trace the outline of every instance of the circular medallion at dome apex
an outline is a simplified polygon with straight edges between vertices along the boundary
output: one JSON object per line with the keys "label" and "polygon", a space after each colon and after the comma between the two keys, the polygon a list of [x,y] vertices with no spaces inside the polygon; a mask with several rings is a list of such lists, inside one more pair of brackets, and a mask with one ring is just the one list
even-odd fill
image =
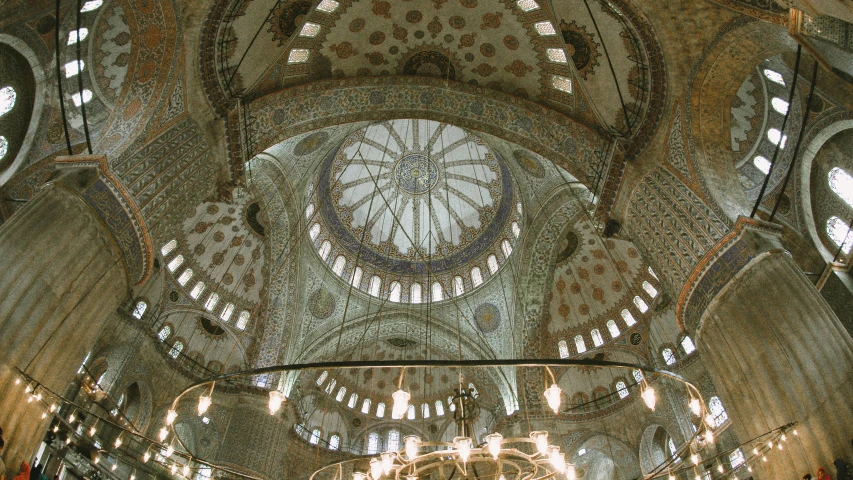
{"label": "circular medallion at dome apex", "polygon": [[[489,271],[485,257],[491,254],[500,262],[505,261],[512,249],[501,249],[501,244],[507,241],[514,246],[516,238],[510,226],[518,217],[515,205],[517,197],[509,170],[497,154],[477,136],[456,126],[427,120],[399,119],[370,125],[350,135],[336,151],[332,151],[322,166],[314,201],[318,208],[324,234],[315,240],[318,245],[327,239],[335,244],[334,253],[326,258],[331,261],[339,254],[358,261],[361,268],[407,277],[464,271],[465,267],[482,260],[482,270]],[[449,283],[444,290],[451,291]]]}

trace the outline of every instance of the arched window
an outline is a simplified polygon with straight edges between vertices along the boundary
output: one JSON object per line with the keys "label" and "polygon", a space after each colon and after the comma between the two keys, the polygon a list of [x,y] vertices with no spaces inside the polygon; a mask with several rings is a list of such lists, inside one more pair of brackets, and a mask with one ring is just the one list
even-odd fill
{"label": "arched window", "polygon": [[416,418],[415,407],[413,404],[409,404],[407,410],[407,417],[409,420],[413,420]]}
{"label": "arched window", "polygon": [[368,435],[367,454],[369,455],[373,455],[378,453],[379,449],[379,436],[377,432],[373,432]]}
{"label": "arched window", "polygon": [[585,342],[582,336],[581,335],[577,335],[574,339],[576,347],[578,353],[584,353],[586,350]]}
{"label": "arched window", "polygon": [[17,94],[14,88],[10,86],[7,86],[0,89],[0,116],[4,115],[13,109],[16,102]]}
{"label": "arched window", "polygon": [[172,252],[177,246],[177,241],[174,239],[165,244],[161,249],[161,253],[164,257],[165,256]]}
{"label": "arched window", "polygon": [[338,450],[340,446],[340,436],[336,434],[335,434],[330,437],[329,442],[329,449],[332,450]]}
{"label": "arched window", "polygon": [[621,400],[622,399],[626,397],[629,396],[629,391],[624,381],[618,381],[616,384],[616,389]]}
{"label": "arched window", "polygon": [[375,297],[379,297],[380,292],[381,288],[381,280],[378,276],[374,275],[370,280],[368,288],[368,293]]}
{"label": "arched window", "polygon": [[620,334],[621,333],[619,329],[619,328],[614,320],[608,320],[607,324],[606,324],[609,332],[612,338],[617,338]]}
{"label": "arched window", "polygon": [[310,219],[314,213],[315,209],[315,205],[313,203],[309,203],[307,207],[306,208],[305,213],[306,219]]}
{"label": "arched window", "polygon": [[352,393],[349,399],[347,404],[348,408],[355,408],[358,398],[358,394],[356,393]]}
{"label": "arched window", "polygon": [[386,451],[395,451],[399,450],[400,446],[400,432],[397,430],[391,430],[388,432],[387,447]]}
{"label": "arched window", "polygon": [[366,414],[368,414],[370,410],[371,404],[372,403],[370,399],[366,398],[367,399],[364,399],[362,404],[361,413]]}
{"label": "arched window", "polygon": [[185,258],[181,255],[177,255],[168,265],[168,269],[172,272],[176,271],[183,263]]}
{"label": "arched window", "polygon": [[591,332],[591,336],[593,341],[594,346],[598,347],[599,346],[603,345],[604,341],[602,336],[599,330],[594,328]]}
{"label": "arched window", "polygon": [[642,298],[638,296],[635,296],[633,300],[634,303],[637,307],[641,313],[645,313],[648,309],[648,306]]}
{"label": "arched window", "polygon": [[505,257],[506,258],[507,258],[511,255],[513,250],[511,245],[508,239],[504,239],[501,244],[502,251]]}
{"label": "arched window", "polygon": [[655,298],[658,294],[658,290],[647,281],[642,282],[642,287],[651,298]]}
{"label": "arched window", "polygon": [[441,400],[436,400],[434,406],[435,404],[436,415],[439,416],[444,416],[445,413],[444,406]]}
{"label": "arched window", "polygon": [[429,404],[427,403],[423,403],[422,406],[422,417],[425,419],[430,418],[431,414]]}
{"label": "arched window", "polygon": [[209,296],[207,301],[205,304],[205,309],[209,311],[213,311],[216,306],[217,305],[219,300],[219,296],[218,294],[214,292]]}
{"label": "arched window", "polygon": [[438,302],[443,300],[443,288],[440,282],[433,282],[431,289],[431,302]]}
{"label": "arched window", "polygon": [[681,341],[681,345],[686,355],[688,355],[694,352],[696,348],[692,340],[689,336],[684,336]]}
{"label": "arched window", "polygon": [[470,273],[473,286],[476,287],[483,283],[483,279],[482,274],[480,268],[475,266],[471,269]]}
{"label": "arched window", "polygon": [[182,286],[185,286],[192,277],[194,274],[193,270],[188,268],[188,269],[184,270],[178,279],[178,283]]}
{"label": "arched window", "polygon": [[331,249],[331,245],[329,241],[325,240],[321,245],[318,252],[321,258],[325,261],[328,259]]}
{"label": "arched window", "polygon": [[631,312],[626,309],[622,309],[621,315],[623,319],[628,327],[632,326],[636,324],[636,321],[631,313]]}
{"label": "arched window", "polygon": [[313,445],[317,445],[321,436],[321,430],[319,429],[314,429],[309,440],[309,443]]}
{"label": "arched window", "polygon": [[335,398],[337,402],[341,402],[345,397],[346,393],[347,390],[345,386],[342,386],[339,390]]}
{"label": "arched window", "polygon": [[732,469],[737,468],[745,463],[745,458],[743,453],[739,448],[730,453],[729,458]]}
{"label": "arched window", "polygon": [[333,265],[333,271],[336,275],[341,276],[345,267],[347,262],[345,257],[343,255],[339,255],[336,259]]}
{"label": "arched window", "polygon": [[363,274],[363,270],[359,267],[356,267],[353,272],[350,283],[355,288],[360,288]]}
{"label": "arched window", "polygon": [[632,371],[632,375],[636,383],[638,384],[642,383],[643,377],[643,373],[639,370],[636,369]]}
{"label": "arched window", "polygon": [[0,136],[0,159],[4,158],[8,152],[9,147],[9,143],[8,139],[4,136]]}
{"label": "arched window", "polygon": [[719,397],[713,396],[709,401],[709,409],[711,414],[714,418],[715,425],[718,427],[725,423],[728,419],[727,413]]}
{"label": "arched window", "polygon": [[783,115],[787,113],[789,106],[788,102],[780,98],[774,97],[771,101],[772,108],[777,112]]}
{"label": "arched window", "polygon": [[417,304],[422,303],[422,285],[419,283],[413,283],[410,287],[410,303]]}
{"label": "arched window", "polygon": [[845,254],[849,254],[853,245],[853,235],[848,225],[838,217],[833,216],[827,221],[826,232],[836,245],[841,246],[842,250]]}
{"label": "arched window", "polygon": [[66,63],[64,67],[65,73],[65,78],[69,78],[76,75],[85,69],[85,64],[83,60],[78,61],[80,62],[74,61]]}
{"label": "arched window", "polygon": [[184,347],[184,344],[180,341],[176,341],[173,345],[170,351],[169,352],[169,356],[170,356],[174,359],[175,359],[179,356],[182,351]]}
{"label": "arched window", "polygon": [[401,286],[400,282],[395,281],[391,283],[390,288],[388,300],[392,302],[400,302],[401,298]]}
{"label": "arched window", "polygon": [[143,301],[139,301],[136,305],[134,310],[131,315],[137,319],[141,319],[145,313],[147,309],[147,303]]}
{"label": "arched window", "polygon": [[320,387],[326,380],[328,376],[328,371],[323,371],[319,377],[317,378],[316,383]]}
{"label": "arched window", "polygon": [[158,336],[159,341],[164,342],[168,339],[171,334],[171,328],[169,325],[165,325],[160,331],[157,336]]}
{"label": "arched window", "polygon": [[670,451],[672,457],[675,457],[677,453],[677,448],[675,444],[673,439],[670,437],[667,442],[668,447]]}
{"label": "arched window", "polygon": [[82,13],[93,11],[101,7],[103,3],[103,0],[88,0],[82,7],[80,11]]}
{"label": "arched window", "polygon": [[234,303],[227,303],[220,315],[220,319],[224,322],[229,322],[233,314],[235,307]]}
{"label": "arched window", "polygon": [[783,76],[779,73],[775,71],[768,69],[764,69],[763,73],[764,73],[765,77],[771,81],[780,85],[785,86],[785,82]]}
{"label": "arched window", "polygon": [[560,358],[568,358],[570,355],[568,346],[566,341],[561,339],[558,343],[558,347]]}
{"label": "arched window", "polygon": [[831,189],[853,209],[853,178],[844,170],[838,167],[834,167],[828,174],[828,182]]}
{"label": "arched window", "polygon": [[85,40],[87,37],[89,32],[87,28],[81,28],[77,30],[70,31],[68,36],[67,45],[71,45],[75,44],[79,41]]}
{"label": "arched window", "polygon": [[327,385],[325,389],[325,393],[330,394],[335,390],[336,384],[336,379],[332,379]]}
{"label": "arched window", "polygon": [[246,327],[250,318],[250,313],[247,311],[242,311],[239,316],[236,325],[235,325],[238,330],[244,330]]}
{"label": "arched window", "polygon": [[522,204],[521,202],[517,202],[516,208],[519,215],[521,215],[523,212],[522,208]]}
{"label": "arched window", "polygon": [[76,93],[72,94],[72,101],[75,106],[79,107],[86,103],[90,102],[93,97],[92,91],[88,89],[84,89],[82,93]]}
{"label": "arched window", "polygon": [[488,268],[491,274],[495,274],[498,270],[499,269],[499,265],[496,257],[494,254],[490,254],[487,258],[487,262]]}
{"label": "arched window", "polygon": [[309,235],[312,241],[316,240],[319,235],[321,232],[321,227],[318,223],[314,223],[311,228],[309,232]]}
{"label": "arched window", "polygon": [[653,267],[649,266],[648,269],[649,274],[656,279],[658,279],[658,278],[656,274],[652,268]]}
{"label": "arched window", "polygon": [[197,282],[195,286],[193,288],[190,293],[190,296],[194,299],[198,299],[202,293],[205,289],[205,285],[204,282]]}
{"label": "arched window", "polygon": [[771,162],[763,156],[759,155],[754,158],[753,163],[755,167],[765,175],[769,174],[771,166]]}
{"label": "arched window", "polygon": [[666,365],[672,365],[676,362],[676,358],[674,352],[669,348],[664,348],[661,353]]}
{"label": "arched window", "polygon": [[520,235],[520,227],[518,223],[516,222],[512,222],[512,231],[515,237],[518,238]]}
{"label": "arched window", "polygon": [[376,416],[379,418],[383,418],[385,413],[385,406],[384,402],[380,402],[377,406]]}
{"label": "arched window", "polygon": [[460,276],[455,276],[453,281],[454,289],[454,295],[458,297],[459,296],[463,295],[465,291],[464,286],[464,279]]}
{"label": "arched window", "polygon": [[775,145],[780,145],[780,149],[784,149],[787,139],[787,135],[783,136],[780,130],[772,128],[767,131],[767,137],[770,142]]}

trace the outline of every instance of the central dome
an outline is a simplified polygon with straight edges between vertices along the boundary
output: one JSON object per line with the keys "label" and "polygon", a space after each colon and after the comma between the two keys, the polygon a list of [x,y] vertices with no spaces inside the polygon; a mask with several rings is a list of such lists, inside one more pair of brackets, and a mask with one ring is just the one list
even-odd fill
{"label": "central dome", "polygon": [[[323,233],[314,239],[324,260],[331,263],[343,254],[347,265],[368,269],[384,278],[390,273],[406,285],[412,282],[412,277],[430,275],[440,282],[439,276],[454,273],[469,278],[468,270],[478,262],[493,275],[509,255],[516,240],[520,208],[508,168],[495,152],[476,135],[459,127],[439,122],[413,119],[399,119],[369,125],[349,135],[340,146],[325,157],[310,210],[316,205]],[[329,249],[321,248],[325,240],[330,242]]]}

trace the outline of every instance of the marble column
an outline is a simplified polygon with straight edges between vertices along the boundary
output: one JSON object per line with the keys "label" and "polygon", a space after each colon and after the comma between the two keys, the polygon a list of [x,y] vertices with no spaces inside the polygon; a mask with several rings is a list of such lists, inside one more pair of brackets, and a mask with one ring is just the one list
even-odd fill
{"label": "marble column", "polygon": [[6,443],[4,457],[11,476],[23,460],[30,461],[45,433],[50,417],[40,418],[45,408],[37,402],[27,403],[24,383],[15,385],[17,367],[54,392],[63,393],[102,329],[108,313],[113,312],[127,295],[132,281],[145,279],[146,267],[138,268],[151,256],[137,251],[132,256],[138,263],[131,268],[126,251],[135,247],[128,240],[134,233],[117,231],[116,226],[124,223],[129,231],[139,231],[122,206],[116,185],[106,174],[104,159],[89,157],[82,163],[69,163],[80,158],[59,161],[54,176],[28,203],[0,228],[0,336],[0,423]]}

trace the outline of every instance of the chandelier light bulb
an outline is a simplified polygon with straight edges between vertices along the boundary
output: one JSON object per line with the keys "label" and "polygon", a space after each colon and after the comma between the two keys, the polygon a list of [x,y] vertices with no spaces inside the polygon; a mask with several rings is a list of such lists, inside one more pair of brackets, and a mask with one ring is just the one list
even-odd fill
{"label": "chandelier light bulb", "polygon": [[89,436],[94,436],[96,433],[96,428],[97,427],[93,426],[89,429],[88,435],[89,433]]}
{"label": "chandelier light bulb", "polygon": [[25,389],[25,392],[28,393],[32,392],[32,387],[28,384]]}
{"label": "chandelier light bulb", "polygon": [[171,467],[171,471],[172,475],[176,474],[177,470],[177,465],[174,465],[174,463]]}
{"label": "chandelier light bulb", "polygon": [[757,448],[754,448],[752,452],[752,453],[754,453],[752,454],[757,456],[759,453]]}
{"label": "chandelier light bulb", "polygon": [[411,394],[401,389],[392,394],[393,401],[392,414],[392,419],[402,419],[408,410],[408,406]]}
{"label": "chandelier light bulb", "polygon": [[689,402],[689,407],[692,413],[697,417],[701,415],[701,402],[696,398],[692,398]]}
{"label": "chandelier light bulb", "polygon": [[129,478],[129,480],[136,480],[135,474],[132,474]]}
{"label": "chandelier light bulb", "polygon": [[382,461],[377,458],[373,458],[370,462],[371,476],[373,480],[377,480],[381,477],[383,468],[382,467]]}
{"label": "chandelier light bulb", "polygon": [[766,456],[763,456],[762,459],[765,463],[766,462],[768,461]]}
{"label": "chandelier light bulb", "polygon": [[780,438],[783,441],[787,441],[787,438],[785,434],[783,433]]}
{"label": "chandelier light bulb", "polygon": [[43,397],[42,393],[39,393],[35,395],[35,399],[39,401],[41,401]]}
{"label": "chandelier light bulb", "polygon": [[172,425],[178,416],[178,414],[175,410],[169,409],[171,410],[168,410],[165,423],[170,426],[171,425]]}
{"label": "chandelier light bulb", "polygon": [[748,466],[747,470],[751,473],[753,471],[751,466]]}
{"label": "chandelier light bulb", "polygon": [[557,384],[553,384],[545,390],[544,395],[549,406],[553,410],[556,415],[559,411],[561,400],[561,395],[562,391]]}
{"label": "chandelier light bulb", "polygon": [[782,443],[777,443],[777,447],[780,451],[783,450],[783,446]]}
{"label": "chandelier light bulb", "polygon": [[44,412],[41,414],[41,418],[44,419],[47,417],[47,413],[45,412]]}
{"label": "chandelier light bulb", "polygon": [[698,473],[695,477],[695,480],[702,480],[699,474]]}
{"label": "chandelier light bulb", "polygon": [[52,404],[49,409],[50,412],[52,413],[56,412],[57,408],[57,406],[56,404]]}
{"label": "chandelier light bulb", "polygon": [[280,409],[284,401],[284,397],[283,393],[277,390],[272,390],[269,394],[269,409],[271,415],[275,415]]}
{"label": "chandelier light bulb", "polygon": [[169,458],[170,457],[171,457],[174,452],[174,448],[170,443],[167,448],[165,452],[165,457]]}
{"label": "chandelier light bulb", "polygon": [[693,464],[698,466],[701,461],[701,459],[699,455],[695,453],[693,453],[690,458]]}
{"label": "chandelier light bulb", "polygon": [[183,475],[185,476],[189,476],[190,470],[189,466],[187,464],[183,469]]}
{"label": "chandelier light bulb", "polygon": [[675,476],[670,473],[668,477],[668,480],[676,480]]}
{"label": "chandelier light bulb", "polygon": [[714,435],[713,431],[709,429],[709,430],[706,431],[705,438],[706,442],[710,443],[714,443]]}
{"label": "chandelier light bulb", "polygon": [[414,460],[417,456],[419,451],[421,440],[418,436],[411,435],[404,438],[405,452],[408,459],[410,461]]}
{"label": "chandelier light bulb", "polygon": [[59,429],[58,424],[57,426],[54,426],[53,430],[52,428],[53,433],[57,433]]}
{"label": "chandelier light bulb", "polygon": [[148,451],[146,451],[143,456],[142,459],[143,463],[147,463],[150,459],[150,452]]}
{"label": "chandelier light bulb", "polygon": [[647,406],[651,411],[655,411],[656,399],[654,387],[648,386],[642,391],[641,395],[644,401]]}
{"label": "chandelier light bulb", "polygon": [[718,467],[717,469],[720,473],[724,473],[724,468],[722,464],[720,463],[718,463]]}
{"label": "chandelier light bulb", "polygon": [[353,480],[368,480],[368,475],[364,473],[360,472],[354,472],[353,475]]}
{"label": "chandelier light bulb", "polygon": [[385,452],[381,454],[382,464],[382,469],[385,475],[387,475],[391,472],[393,465],[394,467],[395,452]]}
{"label": "chandelier light bulb", "polygon": [[406,480],[418,480],[418,476],[414,474],[410,474],[405,477]]}
{"label": "chandelier light bulb", "polygon": [[21,383],[21,379],[20,378],[16,378],[15,381],[15,385],[19,385]]}
{"label": "chandelier light bulb", "polygon": [[114,444],[116,449],[120,448],[121,444],[122,446],[122,440],[120,435],[115,441]]}
{"label": "chandelier light bulb", "polygon": [[160,442],[164,442],[166,439],[168,435],[168,430],[164,427],[160,429],[159,434],[159,438]]}
{"label": "chandelier light bulb", "polygon": [[198,411],[198,415],[201,416],[206,413],[209,408],[212,404],[212,397],[203,395],[199,397]]}
{"label": "chandelier light bulb", "polygon": [[27,399],[27,403],[32,403],[35,399],[35,395],[30,395]]}
{"label": "chandelier light bulb", "polygon": [[113,464],[111,467],[111,471],[115,471],[117,468],[117,464]]}
{"label": "chandelier light bulb", "polygon": [[795,430],[793,430],[793,434],[796,436],[798,436],[798,432],[795,428]]}
{"label": "chandelier light bulb", "polygon": [[773,442],[771,441],[769,441],[767,445],[768,445],[768,448],[772,449],[773,447]]}
{"label": "chandelier light bulb", "polygon": [[471,452],[471,439],[468,437],[455,437],[454,440],[454,445],[458,452],[463,464],[466,464]]}
{"label": "chandelier light bulb", "polygon": [[565,472],[566,467],[565,458],[565,454],[559,451],[559,446],[553,446],[549,448],[549,459],[552,465],[556,471],[561,473]]}
{"label": "chandelier light bulb", "polygon": [[100,455],[96,455],[93,461],[93,463],[98,464],[100,460]]}
{"label": "chandelier light bulb", "polygon": [[546,455],[548,452],[548,431],[534,431],[529,434],[530,438],[534,440],[537,449],[541,455]]}
{"label": "chandelier light bulb", "polygon": [[68,422],[71,423],[75,422],[76,418],[75,414],[73,412],[68,418]]}
{"label": "chandelier light bulb", "polygon": [[71,441],[71,439],[72,438],[68,437],[65,442],[67,444],[65,445],[70,445]]}
{"label": "chandelier light bulb", "polygon": [[489,453],[497,460],[498,457],[501,450],[501,444],[504,437],[499,433],[493,433],[486,436]]}
{"label": "chandelier light bulb", "polygon": [[502,474],[501,474],[498,480],[506,480],[506,477]]}
{"label": "chandelier light bulb", "polygon": [[572,464],[567,464],[565,473],[567,480],[576,480],[576,473],[575,466]]}

